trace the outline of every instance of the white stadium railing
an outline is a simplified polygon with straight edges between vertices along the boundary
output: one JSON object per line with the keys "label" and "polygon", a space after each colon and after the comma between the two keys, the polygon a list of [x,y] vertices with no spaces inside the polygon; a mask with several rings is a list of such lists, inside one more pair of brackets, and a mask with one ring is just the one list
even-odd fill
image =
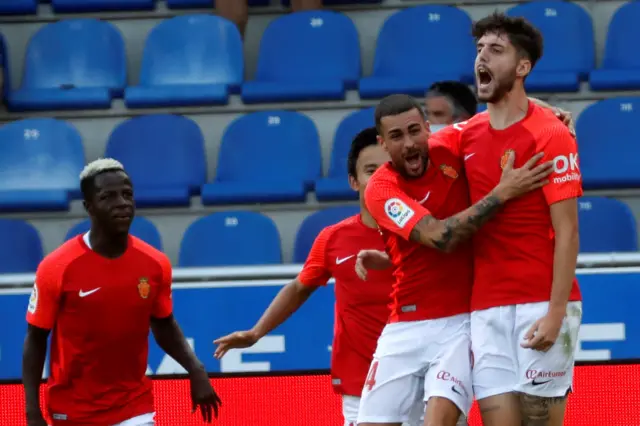
{"label": "white stadium railing", "polygon": [[[237,282],[237,286],[240,282],[268,280],[280,284],[294,278],[303,266],[298,264],[288,264],[284,265],[229,267],[193,268],[174,268],[173,275],[174,284],[179,287],[181,282],[192,286],[199,282],[211,284],[213,282]],[[640,267],[640,252],[632,253],[612,253],[580,254],[578,260],[578,271],[606,268],[619,268]],[[23,288],[33,286],[35,274],[5,274],[0,276],[0,288]],[[640,272],[634,269],[628,272]]]}

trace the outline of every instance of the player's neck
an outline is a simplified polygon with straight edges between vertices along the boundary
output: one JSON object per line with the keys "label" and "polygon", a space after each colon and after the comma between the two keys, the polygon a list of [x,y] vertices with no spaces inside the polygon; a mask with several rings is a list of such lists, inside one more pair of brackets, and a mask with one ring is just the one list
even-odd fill
{"label": "player's neck", "polygon": [[362,222],[365,226],[376,229],[378,227],[376,222],[364,205],[364,200],[361,200],[361,204],[360,202],[361,207],[360,214]]}
{"label": "player's neck", "polygon": [[527,114],[529,105],[529,101],[523,87],[516,86],[501,99],[495,103],[488,103],[487,108],[489,115],[491,127],[497,130],[503,130],[523,119]]}
{"label": "player's neck", "polygon": [[122,256],[127,249],[128,241],[128,233],[120,234],[108,233],[97,227],[92,227],[89,236],[89,240],[91,245],[91,249],[98,254],[104,257],[113,259]]}

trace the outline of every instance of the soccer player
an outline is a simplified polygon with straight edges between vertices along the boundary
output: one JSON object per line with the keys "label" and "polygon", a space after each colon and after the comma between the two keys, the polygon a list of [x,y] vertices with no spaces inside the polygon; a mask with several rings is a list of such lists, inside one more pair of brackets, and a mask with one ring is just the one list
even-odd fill
{"label": "soccer player", "polygon": [[24,345],[23,362],[23,380],[25,388],[28,426],[46,426],[39,402],[39,390],[47,349],[47,339],[51,331],[50,375],[46,392],[46,413],[51,425],[78,426],[97,425],[150,426],[154,425],[154,405],[151,381],[146,376],[149,328],[160,347],[188,371],[191,383],[191,395],[194,411],[199,407],[204,420],[211,423],[213,410],[217,416],[220,400],[211,385],[204,367],[192,351],[172,314],[171,284],[173,271],[166,255],[128,233],[135,212],[133,186],[122,165],[113,159],[99,159],[87,165],[79,177],[86,210],[91,220],[90,231],[68,241],[50,254],[39,264],[27,314],[28,329]]}
{"label": "soccer player", "polygon": [[392,161],[382,166],[372,177],[365,193],[365,204],[381,231],[393,266],[395,279],[390,320],[380,336],[363,392],[358,419],[358,425],[399,425],[406,420],[411,406],[418,400],[424,399],[427,403],[424,425],[454,426],[462,414],[467,414],[472,402],[469,315],[473,270],[471,245],[465,242],[509,200],[542,186],[551,169],[551,162],[535,165],[542,155],[532,153],[524,154],[530,158],[519,170],[512,167],[515,155],[509,155],[500,179],[488,194],[470,207],[467,184],[462,174],[462,161],[453,154],[448,146],[427,142],[429,129],[424,112],[415,100],[405,95],[393,95],[381,100],[375,111],[376,126],[382,143]]}
{"label": "soccer player", "polygon": [[[326,285],[331,277],[335,277],[336,312],[331,367],[332,383],[336,392],[342,395],[344,424],[348,426],[356,426],[360,396],[378,338],[388,318],[391,287],[393,280],[391,271],[373,271],[366,283],[360,280],[353,271],[357,253],[363,249],[385,249],[376,224],[364,204],[363,194],[370,176],[390,158],[378,143],[376,128],[362,130],[354,139],[348,157],[348,173],[350,186],[360,194],[361,212],[321,231],[316,239],[300,274],[280,291],[258,322],[251,330],[236,332],[213,341],[218,345],[214,357],[221,358],[229,349],[249,347],[281,324],[303,304],[318,287]],[[412,418],[407,418],[411,426],[421,425],[420,416],[424,411],[422,403],[413,406]]]}
{"label": "soccer player", "polygon": [[433,139],[452,146],[464,163],[472,203],[482,199],[500,179],[501,169],[515,152],[516,166],[534,152],[544,152],[544,161],[551,161],[554,165],[549,184],[509,204],[474,237],[475,266],[471,321],[472,348],[474,357],[473,382],[485,426],[515,426],[526,425],[559,426],[564,423],[566,397],[572,386],[574,356],[582,312],[581,297],[575,274],[579,246],[577,198],[583,194],[576,141],[569,131],[548,109],[542,108],[527,99],[523,83],[542,54],[543,42],[541,34],[526,20],[495,13],[473,24],[473,32],[477,45],[475,69],[479,101],[487,103],[489,111],[437,133]]}

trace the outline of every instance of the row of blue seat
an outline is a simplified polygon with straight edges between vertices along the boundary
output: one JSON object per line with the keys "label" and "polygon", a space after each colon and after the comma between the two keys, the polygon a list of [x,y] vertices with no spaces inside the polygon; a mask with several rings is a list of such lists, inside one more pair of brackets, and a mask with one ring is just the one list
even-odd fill
{"label": "row of blue seat", "polygon": [[[55,13],[75,13],[109,11],[153,10],[156,6],[156,0],[49,0]],[[37,8],[40,0],[2,0],[0,3],[0,15],[9,15],[32,14],[37,13]],[[210,8],[215,5],[215,0],[165,0],[167,7],[171,9],[204,8]],[[323,5],[366,4],[381,3],[382,0],[323,0]],[[272,0],[247,0],[250,7],[263,7],[272,5]],[[282,0],[278,2],[285,6],[290,6],[290,0]]]}
{"label": "row of blue seat", "polygon": [[[275,223],[268,217],[256,212],[240,211],[230,211],[211,214],[194,221],[187,229],[181,242],[178,265],[182,267],[231,266],[244,265],[277,264],[282,262],[281,239]],[[583,198],[580,202],[580,248],[582,253],[593,252],[638,251],[636,222],[628,206],[618,200],[606,198]],[[3,237],[0,241],[0,273],[33,272],[44,254],[38,231],[29,223],[17,220],[0,219],[0,233]],[[304,263],[316,235],[324,228],[358,212],[358,206],[332,207],[306,216],[295,237],[293,263]],[[143,217],[135,217],[130,232],[162,251],[162,238],[156,226],[149,220]],[[85,220],[75,225],[68,231],[65,241],[90,229],[89,221]]]}
{"label": "row of blue seat", "polygon": [[[304,202],[309,191],[315,191],[316,198],[322,201],[355,199],[358,195],[347,185],[347,157],[352,139],[361,130],[374,124],[372,107],[347,115],[336,129],[328,174],[323,178],[319,135],[314,122],[306,115],[290,111],[265,111],[244,115],[233,121],[226,129],[221,140],[215,178],[208,183],[204,137],[198,125],[190,119],[182,116],[164,114],[135,117],[120,124],[109,134],[104,156],[116,158],[123,163],[135,183],[138,207],[189,206],[192,196],[200,195],[204,205],[259,203]],[[79,197],[78,175],[86,163],[81,135],[70,123],[54,119],[28,119],[7,124],[0,128],[0,209],[5,211],[68,210],[70,200]],[[613,98],[592,104],[581,113],[577,121],[581,171],[586,189],[634,188],[640,186],[640,170],[637,166],[637,142],[640,138],[640,98]]]}
{"label": "row of blue seat", "polygon": [[[387,19],[378,37],[372,76],[362,78],[360,47],[357,28],[345,14],[329,11],[310,11],[288,14],[273,20],[262,36],[255,80],[244,82],[243,45],[236,26],[220,17],[208,15],[190,15],[173,18],[158,24],[150,33],[145,44],[138,86],[127,87],[127,78],[125,44],[119,31],[108,22],[86,19],[67,20],[45,25],[31,39],[27,49],[21,89],[10,93],[8,106],[15,111],[85,108],[109,108],[113,99],[122,96],[129,108],[227,104],[230,93],[240,92],[244,103],[322,100],[343,100],[348,89],[358,89],[362,98],[378,98],[395,92],[421,96],[432,83],[439,80],[458,80],[473,84],[474,43],[470,34],[471,20],[467,13],[455,7],[434,5],[407,8],[392,15]],[[525,83],[530,91],[578,91],[581,80],[589,79],[592,90],[640,89],[640,51],[635,40],[640,39],[640,2],[628,2],[617,11],[611,22],[602,68],[594,70],[594,38],[592,20],[582,7],[569,2],[541,1],[514,6],[507,14],[526,17],[539,27],[546,39],[545,54]],[[429,54],[414,55],[424,50],[429,45]]]}

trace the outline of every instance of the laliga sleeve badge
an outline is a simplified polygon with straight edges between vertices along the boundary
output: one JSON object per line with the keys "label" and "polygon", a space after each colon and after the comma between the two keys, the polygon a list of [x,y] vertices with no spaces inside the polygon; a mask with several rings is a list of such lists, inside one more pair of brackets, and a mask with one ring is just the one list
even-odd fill
{"label": "laliga sleeve badge", "polygon": [[37,285],[35,282],[29,299],[28,310],[29,313],[33,314],[36,312],[38,299],[38,292]]}
{"label": "laliga sleeve badge", "polygon": [[500,160],[500,168],[503,170],[506,165],[510,154],[515,152],[513,149],[509,149],[505,151]]}
{"label": "laliga sleeve badge", "polygon": [[142,277],[139,281],[138,288],[139,294],[141,298],[146,299],[147,299],[150,293],[150,285],[147,278],[146,277]]}
{"label": "laliga sleeve badge", "polygon": [[453,179],[457,179],[458,177],[458,172],[452,167],[448,165],[444,164],[443,163],[440,167],[440,168],[444,175],[448,177]]}

